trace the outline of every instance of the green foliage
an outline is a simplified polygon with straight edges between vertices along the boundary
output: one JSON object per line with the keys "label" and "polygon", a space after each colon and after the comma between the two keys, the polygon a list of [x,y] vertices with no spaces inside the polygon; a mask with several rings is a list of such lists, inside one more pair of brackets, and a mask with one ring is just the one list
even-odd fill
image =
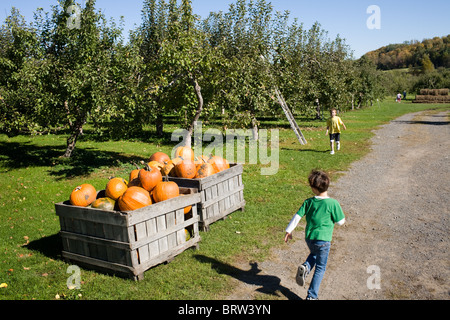
{"label": "green foliage", "polygon": [[28,82],[32,82],[39,77],[39,53],[37,47],[38,39],[31,28],[26,25],[24,18],[16,8],[12,8],[11,15],[7,17],[0,30],[0,72],[2,76],[0,78],[0,111],[1,115],[0,130],[11,134],[30,131],[39,130],[39,120],[34,109],[34,97],[29,92],[33,87],[27,86]]}
{"label": "green foliage", "polygon": [[417,77],[413,87],[413,92],[418,92],[422,89],[435,89],[450,88],[450,69],[442,69],[428,72]]}
{"label": "green foliage", "polygon": [[430,59],[428,54],[425,54],[423,58],[421,60],[421,69],[422,73],[427,73],[431,72],[435,70],[435,68],[433,64]]}
{"label": "green foliage", "polygon": [[274,96],[274,88],[278,88],[295,114],[309,115],[317,98],[325,110],[334,107],[344,110],[354,106],[356,98],[361,97],[360,105],[368,105],[382,95],[379,72],[365,60],[352,61],[351,50],[339,36],[332,41],[317,21],[308,31],[295,19],[291,24],[289,12],[274,12],[271,4],[265,0],[238,0],[230,5],[227,12],[213,12],[204,20],[193,14],[191,0],[143,0],[142,24],[130,33],[130,42],[123,44],[122,27],[113,21],[107,22],[103,14],[95,9],[95,1],[87,1],[83,8],[72,0],[63,0],[48,13],[38,8],[32,23],[28,25],[15,8],[0,29],[0,70],[4,76],[0,81],[0,131],[11,134],[26,133],[38,134],[63,131],[68,134],[66,157],[70,157],[86,122],[90,122],[98,135],[107,138],[128,138],[139,136],[145,126],[156,125],[156,135],[164,136],[164,118],[170,115],[177,125],[192,131],[195,121],[218,119],[224,127],[258,128],[260,116],[284,116]]}

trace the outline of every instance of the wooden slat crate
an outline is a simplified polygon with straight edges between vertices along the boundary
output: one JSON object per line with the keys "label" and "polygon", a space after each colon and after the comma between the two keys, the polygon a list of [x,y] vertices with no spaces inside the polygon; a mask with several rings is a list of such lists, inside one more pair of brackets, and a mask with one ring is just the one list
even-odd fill
{"label": "wooden slat crate", "polygon": [[[62,254],[64,258],[82,266],[130,277],[137,281],[143,279],[144,272],[152,267],[165,262],[170,262],[173,258],[187,249],[193,247],[197,248],[200,240],[197,207],[201,197],[196,189],[180,188],[180,193],[185,195],[130,212],[105,211],[91,208],[74,207],[67,202],[55,204],[56,212],[60,219],[61,235],[63,246]],[[184,208],[192,205],[191,213],[184,215]],[[185,228],[191,232],[191,238],[187,241]]]}
{"label": "wooden slat crate", "polygon": [[233,212],[239,210],[243,211],[246,203],[244,199],[244,186],[242,178],[243,168],[242,164],[230,164],[230,169],[218,173],[202,179],[187,179],[175,177],[169,177],[169,180],[174,181],[181,187],[198,189],[201,195],[201,201],[199,204],[199,213],[200,219],[199,224],[202,231],[209,231],[209,225],[221,219],[223,219]]}

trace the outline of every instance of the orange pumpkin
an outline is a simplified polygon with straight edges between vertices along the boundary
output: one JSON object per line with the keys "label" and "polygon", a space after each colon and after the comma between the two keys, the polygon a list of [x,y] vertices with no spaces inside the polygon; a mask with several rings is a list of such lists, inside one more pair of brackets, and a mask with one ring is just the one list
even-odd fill
{"label": "orange pumpkin", "polygon": [[131,187],[119,198],[118,203],[119,209],[122,211],[132,211],[148,206],[152,204],[151,198],[149,192],[144,189],[140,187]]}
{"label": "orange pumpkin", "polygon": [[139,177],[135,178],[128,183],[128,187],[142,187]]}
{"label": "orange pumpkin", "polygon": [[106,196],[114,200],[116,200],[127,190],[128,186],[128,182],[125,180],[121,178],[111,178],[107,184],[105,191]]}
{"label": "orange pumpkin", "polygon": [[149,162],[156,161],[162,164],[164,164],[165,161],[169,161],[170,159],[170,158],[166,153],[160,152],[156,152],[150,157]]}
{"label": "orange pumpkin", "polygon": [[182,147],[178,147],[175,152],[175,158],[180,157],[183,159],[187,160],[189,159],[193,161],[194,161],[194,152],[190,147],[184,146],[180,146]]}
{"label": "orange pumpkin", "polygon": [[161,170],[164,166],[164,163],[161,163],[157,161],[150,161],[148,164],[149,167],[153,167],[161,171]]}
{"label": "orange pumpkin", "polygon": [[180,191],[178,186],[175,182],[171,181],[167,181],[169,182],[159,182],[153,190],[153,191],[152,195],[155,202],[160,202],[173,198],[177,197],[180,195]]}
{"label": "orange pumpkin", "polygon": [[175,171],[174,169],[176,165],[180,163],[183,159],[178,157],[176,158],[175,158],[165,162],[164,165],[164,166],[161,170],[162,175],[165,176],[169,175],[171,176],[175,176]]}
{"label": "orange pumpkin", "polygon": [[181,178],[192,179],[195,177],[196,173],[196,166],[194,162],[190,160],[182,160],[180,163],[175,166],[175,174],[176,176]]}
{"label": "orange pumpkin", "polygon": [[136,166],[136,169],[132,170],[130,173],[128,187],[137,186],[142,186],[140,185],[139,174],[140,169],[139,166],[137,164],[133,164]]}
{"label": "orange pumpkin", "polygon": [[153,190],[158,183],[162,181],[162,177],[161,173],[158,169],[154,167],[150,167],[147,165],[145,169],[141,169],[139,173],[139,178],[142,188],[143,188],[149,192]]}
{"label": "orange pumpkin", "polygon": [[213,167],[216,172],[217,173],[226,170],[230,168],[230,166],[227,160],[221,157],[217,156],[212,156],[208,161],[208,163],[212,164]]}
{"label": "orange pumpkin", "polygon": [[130,173],[129,181],[131,182],[132,181],[136,178],[138,178],[140,169],[138,165],[134,163],[134,164],[136,168],[137,169],[132,170]]}
{"label": "orange pumpkin", "polygon": [[90,184],[83,184],[79,186],[78,186],[71,192],[70,199],[70,203],[74,206],[86,207],[93,203],[96,199],[97,195],[97,192],[95,188]]}
{"label": "orange pumpkin", "polygon": [[200,179],[205,178],[209,176],[213,175],[217,172],[214,169],[213,165],[210,163],[203,163],[203,164],[198,166],[197,171],[195,178],[199,178]]}
{"label": "orange pumpkin", "polygon": [[207,162],[209,159],[210,158],[204,155],[199,155],[201,156],[196,157],[194,163],[198,165],[200,164],[200,165]]}

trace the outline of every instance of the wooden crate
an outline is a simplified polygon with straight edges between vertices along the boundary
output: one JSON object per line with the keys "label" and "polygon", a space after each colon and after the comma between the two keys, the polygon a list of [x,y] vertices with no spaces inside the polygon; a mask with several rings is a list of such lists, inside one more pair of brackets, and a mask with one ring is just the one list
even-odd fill
{"label": "wooden crate", "polygon": [[[90,208],[75,207],[66,202],[55,204],[56,213],[59,217],[61,229],[60,233],[63,244],[63,257],[70,261],[86,267],[130,277],[135,280],[143,279],[144,272],[152,267],[165,262],[170,262],[173,258],[187,249],[193,247],[197,248],[200,240],[198,223],[199,219],[197,205],[200,201],[200,194],[194,189],[180,188],[180,193],[185,195],[130,212],[106,211]],[[191,212],[185,216],[184,207],[192,206]],[[191,232],[191,238],[186,240],[185,228]]]}
{"label": "wooden crate", "polygon": [[169,177],[169,180],[174,181],[180,186],[188,188],[194,188],[198,189],[201,195],[201,201],[199,204],[199,224],[202,231],[209,231],[209,225],[221,219],[225,218],[230,214],[238,210],[244,211],[246,202],[244,199],[244,186],[242,178],[243,168],[242,164],[230,164],[230,169],[223,171],[211,176],[201,179],[188,179],[173,177]]}

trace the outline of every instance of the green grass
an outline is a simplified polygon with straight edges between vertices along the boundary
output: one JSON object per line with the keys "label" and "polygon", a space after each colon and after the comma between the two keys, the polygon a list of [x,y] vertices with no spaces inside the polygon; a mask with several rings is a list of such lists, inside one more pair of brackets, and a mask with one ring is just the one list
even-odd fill
{"label": "green grass", "polygon": [[265,259],[271,247],[282,245],[284,229],[292,216],[301,204],[311,193],[307,185],[307,176],[312,168],[319,168],[330,172],[335,180],[351,163],[369,152],[369,141],[375,128],[403,114],[434,108],[449,110],[449,105],[424,105],[408,103],[395,104],[393,98],[371,108],[340,114],[349,129],[342,134],[342,151],[333,156],[329,156],[329,143],[325,133],[325,122],[299,122],[309,143],[305,146],[300,145],[284,118],[277,122],[280,128],[280,170],[275,176],[261,176],[260,165],[244,165],[245,198],[248,203],[244,212],[235,212],[227,220],[214,223],[208,233],[201,233],[202,240],[198,251],[188,250],[178,256],[169,264],[160,265],[146,272],[144,281],[138,282],[83,269],[81,275],[81,290],[68,291],[66,281],[70,275],[66,273],[69,264],[63,261],[60,254],[59,221],[55,213],[54,204],[66,200],[74,187],[81,183],[91,183],[100,191],[110,176],[127,176],[133,168],[130,162],[145,160],[155,151],[170,152],[174,145],[157,141],[97,141],[87,134],[77,143],[76,153],[72,159],[59,159],[65,148],[66,136],[61,135],[8,137],[0,134],[0,283],[7,283],[7,288],[0,288],[0,299],[28,299],[51,300],[58,294],[63,299],[84,299],[88,300],[109,299],[221,299],[230,293],[231,280],[238,270],[231,266],[237,260],[248,262]]}

